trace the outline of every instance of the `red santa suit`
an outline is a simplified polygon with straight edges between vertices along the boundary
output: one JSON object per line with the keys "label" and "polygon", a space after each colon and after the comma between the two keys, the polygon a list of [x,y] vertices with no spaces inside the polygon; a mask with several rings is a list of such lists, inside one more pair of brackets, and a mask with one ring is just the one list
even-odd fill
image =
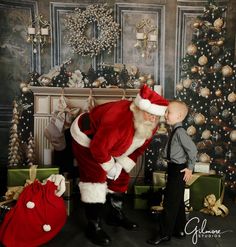
{"label": "red santa suit", "polygon": [[[89,113],[84,113],[77,117],[72,124],[71,129],[71,133],[73,138],[73,142],[72,146],[74,154],[79,166],[80,181],[79,185],[81,196],[81,200],[86,203],[104,203],[106,199],[106,195],[108,190],[115,192],[123,192],[127,191],[130,177],[129,173],[136,163],[138,156],[142,155],[152,139],[150,138],[145,140],[137,137],[134,126],[134,118],[133,113],[130,109],[131,101],[124,100],[106,103],[96,107]],[[144,100],[139,95],[135,100],[135,104],[143,110],[152,113],[153,104]],[[107,174],[117,162],[123,169],[116,180],[107,178]],[[164,115],[166,107],[158,106],[161,111],[160,115]],[[167,101],[165,101],[163,105],[167,105]],[[153,113],[156,113],[156,104],[155,108]],[[153,134],[157,131],[154,128]]]}

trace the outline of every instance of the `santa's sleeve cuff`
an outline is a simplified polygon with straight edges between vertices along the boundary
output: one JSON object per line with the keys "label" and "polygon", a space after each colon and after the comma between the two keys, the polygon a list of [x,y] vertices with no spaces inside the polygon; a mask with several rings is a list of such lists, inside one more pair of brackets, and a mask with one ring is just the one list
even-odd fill
{"label": "santa's sleeve cuff", "polygon": [[117,160],[126,172],[129,173],[135,165],[136,163],[131,159],[127,156],[123,157],[121,157],[117,158]]}
{"label": "santa's sleeve cuff", "polygon": [[107,172],[108,171],[114,166],[115,162],[112,156],[111,159],[108,161],[101,164],[102,168]]}

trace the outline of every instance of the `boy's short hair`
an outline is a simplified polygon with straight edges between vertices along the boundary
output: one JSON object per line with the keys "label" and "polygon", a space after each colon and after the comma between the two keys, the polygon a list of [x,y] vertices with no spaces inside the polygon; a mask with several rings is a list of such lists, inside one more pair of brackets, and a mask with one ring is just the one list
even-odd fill
{"label": "boy's short hair", "polygon": [[183,115],[183,119],[185,119],[189,112],[189,108],[187,104],[185,102],[175,99],[169,102],[171,103],[175,103],[182,107],[182,110],[184,111],[181,111]]}

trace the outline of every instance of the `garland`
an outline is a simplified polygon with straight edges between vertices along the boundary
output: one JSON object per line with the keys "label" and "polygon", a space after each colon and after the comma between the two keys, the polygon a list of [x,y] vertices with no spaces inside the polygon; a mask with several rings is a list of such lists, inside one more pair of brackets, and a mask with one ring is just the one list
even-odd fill
{"label": "garland", "polygon": [[[112,10],[107,8],[106,4],[102,5],[90,5],[83,11],[77,7],[72,14],[67,14],[65,21],[65,27],[69,30],[69,35],[67,35],[67,44],[72,47],[72,51],[83,56],[87,56],[88,55],[92,57],[96,56],[105,50],[108,50],[108,53],[112,53],[111,52],[112,47],[116,45],[116,42],[119,36],[119,24],[113,21],[113,17],[111,16]],[[94,37],[90,38],[86,36],[87,26],[91,23],[97,24],[98,34],[97,38]]]}

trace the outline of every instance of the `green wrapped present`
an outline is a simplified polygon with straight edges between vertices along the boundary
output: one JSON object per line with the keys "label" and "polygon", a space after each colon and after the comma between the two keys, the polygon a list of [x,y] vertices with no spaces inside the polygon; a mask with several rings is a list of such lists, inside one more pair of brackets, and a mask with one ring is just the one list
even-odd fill
{"label": "green wrapped present", "polygon": [[194,210],[199,210],[203,208],[204,206],[204,198],[210,194],[214,194],[217,200],[221,198],[221,202],[223,201],[224,191],[224,186],[225,176],[215,175],[197,174],[198,178],[190,185],[190,205],[192,206]]}
{"label": "green wrapped present", "polygon": [[134,202],[134,209],[148,209],[148,206],[150,202],[151,199],[153,203],[151,204],[158,204],[158,201],[161,201],[161,198],[155,198],[156,195],[157,197],[159,193],[154,193],[157,192],[164,187],[160,186],[157,186],[141,185],[134,185],[134,195],[135,193]]}
{"label": "green wrapped present", "polygon": [[160,186],[165,187],[166,185],[167,178],[167,174],[166,171],[155,171],[157,172],[153,172],[153,184],[157,186]]}
{"label": "green wrapped present", "polygon": [[[28,168],[9,168],[7,174],[7,183],[8,187],[15,186],[24,186],[26,180],[30,179],[30,169]],[[38,167],[36,170],[36,178],[40,181],[42,181],[50,176],[50,175],[59,173],[59,168],[57,167]]]}

